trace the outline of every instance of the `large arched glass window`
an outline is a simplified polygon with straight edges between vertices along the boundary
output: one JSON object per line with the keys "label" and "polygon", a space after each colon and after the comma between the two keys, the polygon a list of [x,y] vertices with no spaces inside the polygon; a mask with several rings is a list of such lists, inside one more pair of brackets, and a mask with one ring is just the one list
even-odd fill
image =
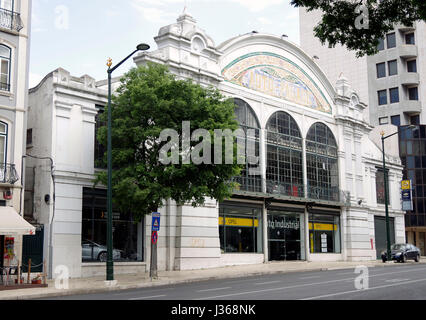
{"label": "large arched glass window", "polygon": [[9,91],[10,91],[10,74],[11,54],[11,49],[8,47],[4,45],[0,44],[0,90]]}
{"label": "large arched glass window", "polygon": [[245,133],[244,139],[245,147],[246,162],[245,167],[242,171],[240,176],[235,178],[235,181],[240,184],[240,189],[246,191],[261,192],[262,188],[260,168],[260,146],[259,142],[260,134],[260,125],[254,112],[248,103],[240,99],[234,98],[236,118],[240,125],[240,127]]}
{"label": "large arched glass window", "polygon": [[338,161],[337,145],[336,140],[331,130],[325,125],[321,123],[315,123],[310,129],[307,136],[306,147],[307,168],[308,190],[309,198],[333,201],[339,201],[339,184]]}
{"label": "large arched glass window", "polygon": [[303,183],[302,144],[302,139],[300,131],[294,119],[287,113],[281,111],[274,114],[270,119],[266,127],[267,133],[267,170],[266,174],[267,184],[267,193],[279,194],[297,197],[304,197]]}

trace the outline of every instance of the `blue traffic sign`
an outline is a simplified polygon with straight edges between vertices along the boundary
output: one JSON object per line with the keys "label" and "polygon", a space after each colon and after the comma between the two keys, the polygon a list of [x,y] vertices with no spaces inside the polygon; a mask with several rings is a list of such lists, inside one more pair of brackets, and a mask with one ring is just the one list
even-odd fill
{"label": "blue traffic sign", "polygon": [[160,231],[160,213],[153,213],[152,216],[152,231]]}

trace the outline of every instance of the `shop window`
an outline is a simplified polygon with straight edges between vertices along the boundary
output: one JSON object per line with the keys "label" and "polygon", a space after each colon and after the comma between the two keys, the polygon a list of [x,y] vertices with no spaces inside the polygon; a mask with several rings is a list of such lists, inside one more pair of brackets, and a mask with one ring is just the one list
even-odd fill
{"label": "shop window", "polygon": [[394,103],[398,103],[400,101],[399,96],[399,91],[398,87],[394,88],[389,89],[390,102],[391,104]]}
{"label": "shop window", "polygon": [[[106,190],[83,188],[83,203],[82,226],[82,262],[105,262],[107,257],[106,252],[107,248],[106,244],[107,234],[107,209],[106,205],[107,201],[107,195]],[[120,213],[113,208],[113,257],[114,261],[143,261],[143,237],[142,224],[136,224],[133,219],[131,214]]]}
{"label": "shop window", "polygon": [[263,237],[261,208],[252,207],[225,205],[220,205],[219,226],[219,232],[221,251],[223,253],[263,253],[263,244],[262,246]]}
{"label": "shop window", "polygon": [[397,75],[398,74],[397,61],[398,60],[391,60],[393,61],[389,61],[388,64],[389,76]]}
{"label": "shop window", "polygon": [[386,67],[385,63],[378,63],[377,65],[376,63],[377,78],[381,78],[386,77]]}
{"label": "shop window", "polygon": [[248,103],[240,99],[234,99],[235,107],[235,113],[241,129],[245,132],[245,136],[241,137],[244,142],[244,147],[246,159],[245,163],[245,167],[242,171],[239,177],[234,178],[235,181],[240,184],[240,189],[245,191],[262,192],[262,187],[261,176],[259,168],[260,164],[260,125],[254,112]]}
{"label": "shop window", "polygon": [[388,49],[396,47],[396,38],[395,33],[391,33],[386,35],[387,43],[387,47]]}
{"label": "shop window", "polygon": [[[377,203],[380,204],[385,204],[385,182],[384,177],[383,170],[378,168],[376,174],[376,195]],[[390,204],[389,193],[388,191],[388,204]],[[387,185],[389,188],[389,183],[387,178]]]}
{"label": "shop window", "polygon": [[308,188],[308,196],[312,199],[319,199],[333,201],[339,201],[339,188],[337,143],[331,130],[325,125],[321,123],[316,123],[309,130],[306,141],[306,149]]}
{"label": "shop window", "polygon": [[288,114],[284,112],[276,112],[269,121],[266,128],[267,132],[267,169],[266,173],[267,185],[266,185],[268,193],[285,195],[297,197],[304,197],[303,178],[302,145],[302,140],[300,131],[294,119]]}
{"label": "shop window", "polygon": [[378,103],[379,107],[381,105],[386,105],[387,103],[387,91],[385,90],[381,90],[379,91],[378,92]]}
{"label": "shop window", "polygon": [[10,91],[10,78],[11,58],[11,49],[8,47],[4,45],[0,44],[0,90],[6,91]]}
{"label": "shop window", "polygon": [[309,217],[310,253],[341,253],[341,246],[340,223],[340,218],[338,215],[324,214],[310,214]]}

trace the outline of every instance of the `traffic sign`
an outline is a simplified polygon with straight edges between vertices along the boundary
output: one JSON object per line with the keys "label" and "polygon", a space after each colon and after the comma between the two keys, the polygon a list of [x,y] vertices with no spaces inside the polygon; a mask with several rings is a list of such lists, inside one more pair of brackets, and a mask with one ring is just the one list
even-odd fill
{"label": "traffic sign", "polygon": [[152,231],[160,231],[160,213],[157,212],[152,214]]}
{"label": "traffic sign", "polygon": [[155,244],[153,245],[157,244],[158,240],[158,233],[157,231],[153,231],[152,234],[152,239],[151,237],[152,243],[153,244]]}

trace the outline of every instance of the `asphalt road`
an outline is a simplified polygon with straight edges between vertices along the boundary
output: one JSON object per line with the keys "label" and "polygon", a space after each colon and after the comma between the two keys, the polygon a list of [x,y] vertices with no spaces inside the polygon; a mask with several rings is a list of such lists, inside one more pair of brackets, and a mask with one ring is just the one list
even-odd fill
{"label": "asphalt road", "polygon": [[60,297],[51,300],[138,300],[142,301],[153,300],[426,300],[426,265],[409,262],[405,264],[395,264],[391,266],[364,269],[360,272],[356,273],[354,269],[279,274],[243,278],[207,281],[176,285],[97,294]]}

